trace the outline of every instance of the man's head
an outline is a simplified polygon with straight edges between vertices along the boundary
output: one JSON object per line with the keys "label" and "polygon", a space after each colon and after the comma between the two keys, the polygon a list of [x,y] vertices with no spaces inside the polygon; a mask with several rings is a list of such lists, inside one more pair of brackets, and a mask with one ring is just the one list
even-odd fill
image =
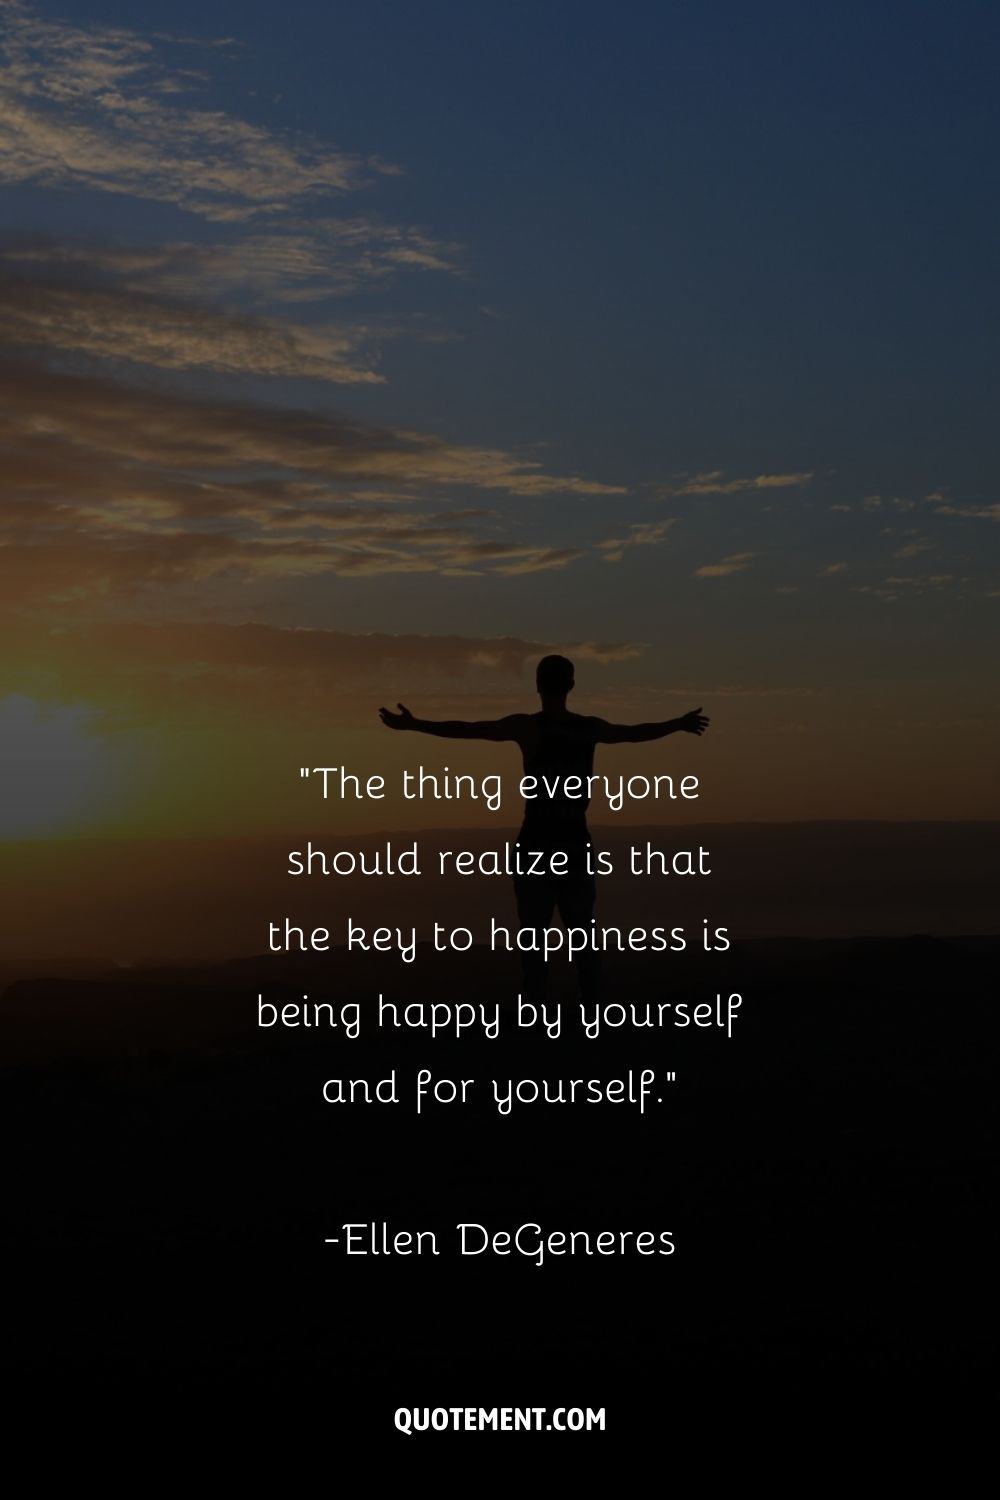
{"label": "man's head", "polygon": [[543,657],[539,662],[536,671],[536,685],[539,695],[544,699],[563,699],[574,686],[575,679],[573,663],[565,657],[555,654]]}

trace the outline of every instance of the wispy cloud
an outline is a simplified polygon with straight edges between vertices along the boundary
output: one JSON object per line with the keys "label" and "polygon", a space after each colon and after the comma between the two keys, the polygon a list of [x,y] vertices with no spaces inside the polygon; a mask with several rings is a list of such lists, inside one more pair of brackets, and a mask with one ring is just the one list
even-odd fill
{"label": "wispy cloud", "polygon": [[929,551],[933,551],[935,544],[926,538],[918,538],[904,544],[893,552],[893,557],[898,560],[908,560],[919,556]]}
{"label": "wispy cloud", "polygon": [[19,361],[0,367],[0,388],[3,392],[0,425],[21,455],[47,461],[62,445],[87,461],[97,455],[107,464],[152,465],[168,474],[251,472],[256,465],[332,479],[413,485],[467,486],[525,496],[565,493],[608,495],[624,493],[623,488],[583,478],[547,473],[537,461],[521,459],[502,450],[457,444],[414,430],[370,425],[328,412],[204,399],[175,392],[125,386],[117,382],[53,371]]}
{"label": "wispy cloud", "polygon": [[0,274],[0,343],[40,350],[67,352],[176,370],[201,368],[230,374],[301,377],[342,384],[378,382],[381,378],[364,356],[366,332],[325,325],[302,326],[119,288]]}
{"label": "wispy cloud", "polygon": [[724,577],[744,570],[755,555],[752,551],[730,555],[716,563],[704,565],[694,570],[694,576],[700,578],[711,578]]}
{"label": "wispy cloud", "polygon": [[161,244],[132,244],[23,235],[7,238],[0,253],[11,264],[70,275],[111,278],[132,291],[153,291],[181,297],[247,295],[255,302],[312,303],[383,285],[403,271],[433,271],[458,274],[463,266],[461,246],[435,239],[418,228],[394,226],[363,215],[339,219],[313,216],[306,223],[283,215],[277,223],[255,228],[241,227],[207,243],[178,239]]}
{"label": "wispy cloud", "polygon": [[214,108],[199,108],[192,100],[203,80],[190,63],[207,55],[212,46],[168,37],[152,38],[124,28],[45,19],[20,0],[0,0],[0,21],[3,27],[3,60],[0,66],[0,181],[41,183],[50,187],[84,187],[176,204],[211,220],[236,222],[290,209],[317,196],[343,193],[384,169],[380,163],[337,150],[311,138],[282,135]]}
{"label": "wispy cloud", "polygon": [[239,580],[330,573],[356,576],[413,572],[493,572],[514,575],[564,568],[581,556],[583,548],[501,534],[509,524],[488,510],[428,511],[418,500],[429,491],[484,490],[528,497],[558,493],[617,493],[617,488],[548,472],[503,451],[458,445],[422,433],[364,424],[325,412],[212,400],[54,370],[21,361],[0,367],[0,438],[5,454],[5,488],[0,504],[0,567],[7,599],[76,599],[131,594],[147,586],[197,582],[223,575]]}
{"label": "wispy cloud", "polygon": [[935,514],[959,517],[981,520],[1000,521],[1000,503],[993,503],[977,505],[945,504],[935,506]]}
{"label": "wispy cloud", "polygon": [[725,471],[717,470],[697,474],[683,479],[665,488],[665,493],[680,495],[734,494],[745,492],[798,487],[809,483],[813,477],[813,471],[781,473],[766,473],[748,477],[727,477]]}
{"label": "wispy cloud", "polygon": [[232,713],[243,724],[257,713],[271,717],[277,712],[312,723],[373,720],[372,683],[401,684],[432,701],[530,688],[529,669],[540,656],[556,649],[598,667],[641,656],[643,645],[629,642],[553,641],[498,637],[363,634],[321,629],[284,628],[258,623],[108,621],[76,624],[72,631],[53,632],[30,620],[4,620],[11,649],[0,663],[0,698],[22,693],[51,702],[103,704],[106,723],[151,724],[166,718],[175,724],[202,719],[207,708],[216,724]]}
{"label": "wispy cloud", "polygon": [[[379,340],[408,326],[404,314],[392,328],[373,319],[322,321],[290,309],[380,285],[403,271],[455,273],[462,250],[425,232],[330,208],[347,193],[391,172],[383,163],[204,106],[209,73],[232,45],[45,18],[22,0],[0,0],[0,181],[153,199],[205,221],[159,245],[19,235],[0,244],[0,337],[16,356],[0,369],[0,430],[7,482],[0,506],[0,563],[7,600],[105,601],[212,580],[424,572],[523,575],[566,568],[586,550],[467,504],[477,491],[521,497],[622,495],[622,486],[551,472],[541,463],[506,451],[288,404],[287,392],[252,402],[191,395],[185,373],[371,385],[381,380],[374,353]],[[620,545],[635,546],[657,538],[634,526]],[[440,508],[464,490],[465,507]]]}
{"label": "wispy cloud", "polygon": [[853,592],[875,596],[886,603],[893,604],[905,599],[919,596],[948,594],[958,598],[973,593],[970,579],[950,572],[931,574],[890,575],[876,583],[856,585]]}
{"label": "wispy cloud", "polygon": [[661,544],[666,540],[670,530],[676,523],[676,517],[663,521],[648,523],[637,523],[629,525],[623,534],[601,541],[598,545],[598,550],[602,552],[605,561],[609,563],[620,563],[627,549]]}

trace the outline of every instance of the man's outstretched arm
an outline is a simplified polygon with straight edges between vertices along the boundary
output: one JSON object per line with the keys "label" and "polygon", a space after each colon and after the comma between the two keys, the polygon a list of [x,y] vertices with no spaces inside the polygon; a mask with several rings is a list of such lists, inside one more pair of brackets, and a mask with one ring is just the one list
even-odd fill
{"label": "man's outstretched arm", "polygon": [[395,713],[383,707],[379,711],[379,717],[385,726],[395,730],[409,730],[447,738],[505,741],[518,739],[519,716],[514,715],[498,720],[476,721],[438,721],[418,719],[401,703],[397,705],[399,712]]}
{"label": "man's outstretched arm", "polygon": [[637,743],[661,738],[677,732],[688,732],[699,736],[704,733],[710,721],[698,708],[681,717],[671,720],[630,725],[615,725],[599,719],[596,738],[598,743],[610,744],[619,743]]}

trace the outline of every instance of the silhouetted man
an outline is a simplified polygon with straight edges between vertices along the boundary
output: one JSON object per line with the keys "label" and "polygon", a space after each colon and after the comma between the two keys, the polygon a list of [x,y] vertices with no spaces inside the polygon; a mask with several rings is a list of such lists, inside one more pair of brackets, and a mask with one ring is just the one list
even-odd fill
{"label": "silhouetted man", "polygon": [[[517,743],[521,749],[525,775],[538,777],[538,786],[544,789],[543,776],[559,789],[552,795],[541,794],[526,801],[523,825],[518,837],[523,849],[551,854],[558,851],[568,855],[566,874],[517,876],[514,881],[520,927],[540,930],[550,925],[556,909],[566,926],[589,928],[594,914],[596,883],[587,861],[590,838],[585,817],[590,798],[570,798],[561,791],[565,777],[591,775],[597,744],[636,743],[661,738],[679,731],[702,735],[709,723],[699,708],[675,720],[618,726],[596,717],[576,714],[568,709],[566,699],[575,684],[574,664],[561,655],[547,655],[537,664],[536,681],[542,711],[483,721],[436,721],[416,719],[402,703],[395,714],[383,707],[378,711],[383,724],[393,729],[417,731],[441,737]],[[525,998],[538,1000],[545,991],[545,961],[540,952],[523,954]],[[590,951],[577,957],[582,997],[594,997],[598,981],[597,955]]]}

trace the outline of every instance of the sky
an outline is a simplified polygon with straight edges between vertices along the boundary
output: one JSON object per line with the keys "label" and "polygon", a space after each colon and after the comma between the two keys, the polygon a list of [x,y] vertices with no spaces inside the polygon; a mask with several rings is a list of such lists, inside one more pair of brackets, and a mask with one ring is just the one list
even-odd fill
{"label": "sky", "polygon": [[[401,700],[423,715],[481,717],[530,705],[534,659],[561,648],[578,661],[577,707],[618,719],[664,718],[703,705],[714,728],[666,758],[705,780],[699,820],[997,817],[995,663],[1000,609],[1000,505],[996,437],[998,11],[987,4],[428,4],[0,3],[0,454],[0,730],[9,755],[0,831],[15,838],[268,832],[301,815],[299,764],[337,763],[393,772],[415,746],[378,728],[376,707]],[[636,767],[660,765],[664,749],[638,752]]]}

